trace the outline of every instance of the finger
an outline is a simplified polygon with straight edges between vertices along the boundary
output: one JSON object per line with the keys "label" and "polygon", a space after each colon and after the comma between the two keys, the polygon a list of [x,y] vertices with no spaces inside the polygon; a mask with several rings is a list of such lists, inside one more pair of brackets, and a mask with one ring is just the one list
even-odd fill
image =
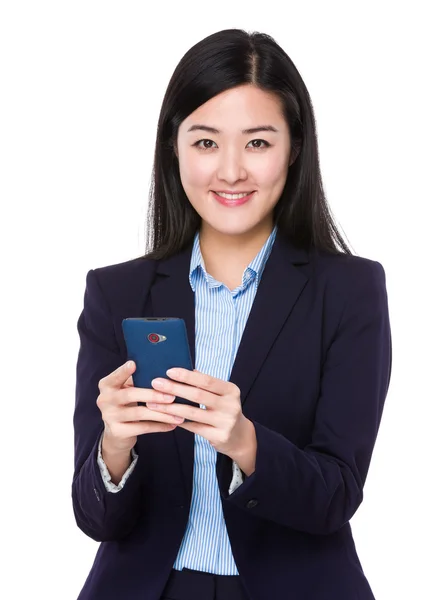
{"label": "finger", "polygon": [[[219,415],[216,411],[203,409],[196,407],[191,407],[191,406],[178,403],[173,403],[169,405],[155,404],[148,404],[147,409],[153,411],[157,414],[178,416],[195,422],[213,426],[217,425],[219,421]],[[159,419],[158,415],[156,418]]]}
{"label": "finger", "polygon": [[128,387],[121,390],[119,394],[120,400],[120,404],[124,405],[140,402],[157,402],[170,403],[174,401],[175,395],[164,394],[151,388]]}
{"label": "finger", "polygon": [[231,394],[235,386],[231,382],[225,381],[195,370],[191,371],[183,368],[175,368],[173,369],[169,369],[166,374],[170,378],[176,381],[205,390],[217,395],[224,395]]}
{"label": "finger", "polygon": [[183,422],[184,418],[182,417],[175,418],[175,416],[170,414],[162,414],[149,409],[150,408],[138,406],[132,407],[127,406],[120,410],[120,422],[124,423],[138,421],[143,421],[147,420],[152,421],[156,421],[164,423],[174,423]]}
{"label": "finger", "polygon": [[[209,392],[200,388],[189,385],[182,384],[171,380],[162,380],[154,379],[151,383],[155,390],[181,398],[189,400],[197,404],[202,404],[214,408],[215,406],[219,407],[222,397]],[[161,398],[160,403],[166,403]]]}
{"label": "finger", "polygon": [[99,380],[99,390],[102,391],[108,388],[120,389],[123,386],[135,369],[135,365],[134,361],[127,361],[127,362],[108,375],[103,378]]}
{"label": "finger", "polygon": [[176,426],[181,428],[205,438],[213,447],[216,443],[216,427],[211,426],[199,423],[191,422],[185,422]]}
{"label": "finger", "polygon": [[115,436],[125,438],[137,436],[144,434],[173,431],[179,424],[177,423],[164,423],[158,422],[145,421],[141,422],[117,423],[115,429]]}
{"label": "finger", "polygon": [[131,374],[124,384],[123,388],[124,387],[134,387],[133,378]]}

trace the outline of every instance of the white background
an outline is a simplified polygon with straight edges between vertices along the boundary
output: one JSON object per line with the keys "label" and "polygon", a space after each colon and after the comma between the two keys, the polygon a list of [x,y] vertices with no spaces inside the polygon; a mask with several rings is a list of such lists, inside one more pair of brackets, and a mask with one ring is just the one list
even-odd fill
{"label": "white background", "polygon": [[1,518],[2,573],[0,595],[7,600],[28,598],[74,600],[83,586],[98,545],[77,529],[72,512],[73,435],[72,421],[78,340],[76,323],[82,307],[86,273],[89,269],[126,260],[144,253],[146,209],[158,114],[165,89],[177,62],[193,44],[215,31],[233,27],[270,33],[291,57],[309,89],[317,120],[322,173],[329,202],[337,222],[356,254],[380,261],[386,270],[393,344],[393,371],[382,423],[365,489],[365,499],[352,522],[357,550],[377,600],[428,599],[428,528],[427,487],[428,347],[427,236],[428,108],[427,68],[429,49],[424,16],[425,2],[275,2],[160,2],[150,7],[146,2],[78,1],[8,1],[0,5],[0,159],[2,310]]}

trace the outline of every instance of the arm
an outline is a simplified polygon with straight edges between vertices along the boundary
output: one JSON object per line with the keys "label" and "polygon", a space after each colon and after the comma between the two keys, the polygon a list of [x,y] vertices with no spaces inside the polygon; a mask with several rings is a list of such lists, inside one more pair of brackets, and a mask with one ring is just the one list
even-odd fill
{"label": "arm", "polygon": [[[237,490],[229,496],[222,492],[226,499],[251,514],[297,530],[315,534],[329,534],[339,529],[352,518],[363,499],[363,488],[370,462],[390,381],[392,348],[384,270],[380,263],[371,260],[357,275],[359,283],[349,286],[349,294],[335,338],[327,352],[322,372],[320,392],[311,442],[302,450],[280,434],[254,421],[257,443],[255,470]],[[248,505],[250,499],[258,501]]]}
{"label": "arm", "polygon": [[112,317],[97,280],[96,271],[90,270],[87,275],[84,299],[84,307],[77,324],[80,341],[76,373],[76,399],[73,423],[75,436],[74,461],[75,468],[72,485],[72,494],[73,508],[78,527],[91,538],[97,541],[115,540],[126,536],[132,529],[140,514],[141,508],[142,483],[139,474],[138,465],[128,477],[127,484],[117,493],[112,493],[107,490],[97,461],[99,445],[104,429],[100,411],[96,404],[99,393],[98,383],[100,379],[119,367],[124,361],[120,354],[114,331]]}

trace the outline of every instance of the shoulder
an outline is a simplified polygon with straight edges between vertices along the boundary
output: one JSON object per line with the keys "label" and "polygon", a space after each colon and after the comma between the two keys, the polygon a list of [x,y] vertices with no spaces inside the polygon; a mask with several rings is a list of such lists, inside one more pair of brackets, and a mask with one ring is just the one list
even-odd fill
{"label": "shoulder", "polygon": [[383,265],[375,259],[342,253],[338,254],[330,254],[316,249],[312,254],[312,262],[313,276],[317,282],[318,287],[323,289],[323,296],[344,302],[351,298],[367,294],[386,297],[386,273]]}
{"label": "shoulder", "polygon": [[137,278],[145,278],[150,277],[156,268],[156,261],[142,257],[138,257],[133,259],[104,266],[95,267],[92,271],[101,285],[108,288],[114,286],[123,285],[133,281]]}
{"label": "shoulder", "polygon": [[86,294],[89,300],[95,303],[106,303],[112,313],[116,313],[125,310],[131,313],[137,311],[141,302],[146,296],[156,272],[157,262],[143,257],[139,257],[127,261],[93,268],[88,271],[86,278]]}
{"label": "shoulder", "polygon": [[332,254],[318,250],[314,250],[312,254],[313,261],[314,274],[323,279],[329,280],[332,282],[337,281],[341,284],[348,285],[357,283],[373,279],[380,279],[385,280],[385,270],[382,264],[378,261],[374,259],[353,255],[343,253],[339,254]]}

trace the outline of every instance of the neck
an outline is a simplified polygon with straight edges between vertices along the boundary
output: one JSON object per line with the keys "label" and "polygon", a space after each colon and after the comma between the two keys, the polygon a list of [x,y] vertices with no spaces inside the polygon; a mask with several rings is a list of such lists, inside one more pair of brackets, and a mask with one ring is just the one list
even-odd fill
{"label": "neck", "polygon": [[230,280],[235,280],[240,281],[244,270],[259,252],[271,233],[273,228],[273,223],[271,222],[262,227],[239,235],[229,235],[221,233],[203,224],[200,231],[200,247],[207,272],[220,281]]}

